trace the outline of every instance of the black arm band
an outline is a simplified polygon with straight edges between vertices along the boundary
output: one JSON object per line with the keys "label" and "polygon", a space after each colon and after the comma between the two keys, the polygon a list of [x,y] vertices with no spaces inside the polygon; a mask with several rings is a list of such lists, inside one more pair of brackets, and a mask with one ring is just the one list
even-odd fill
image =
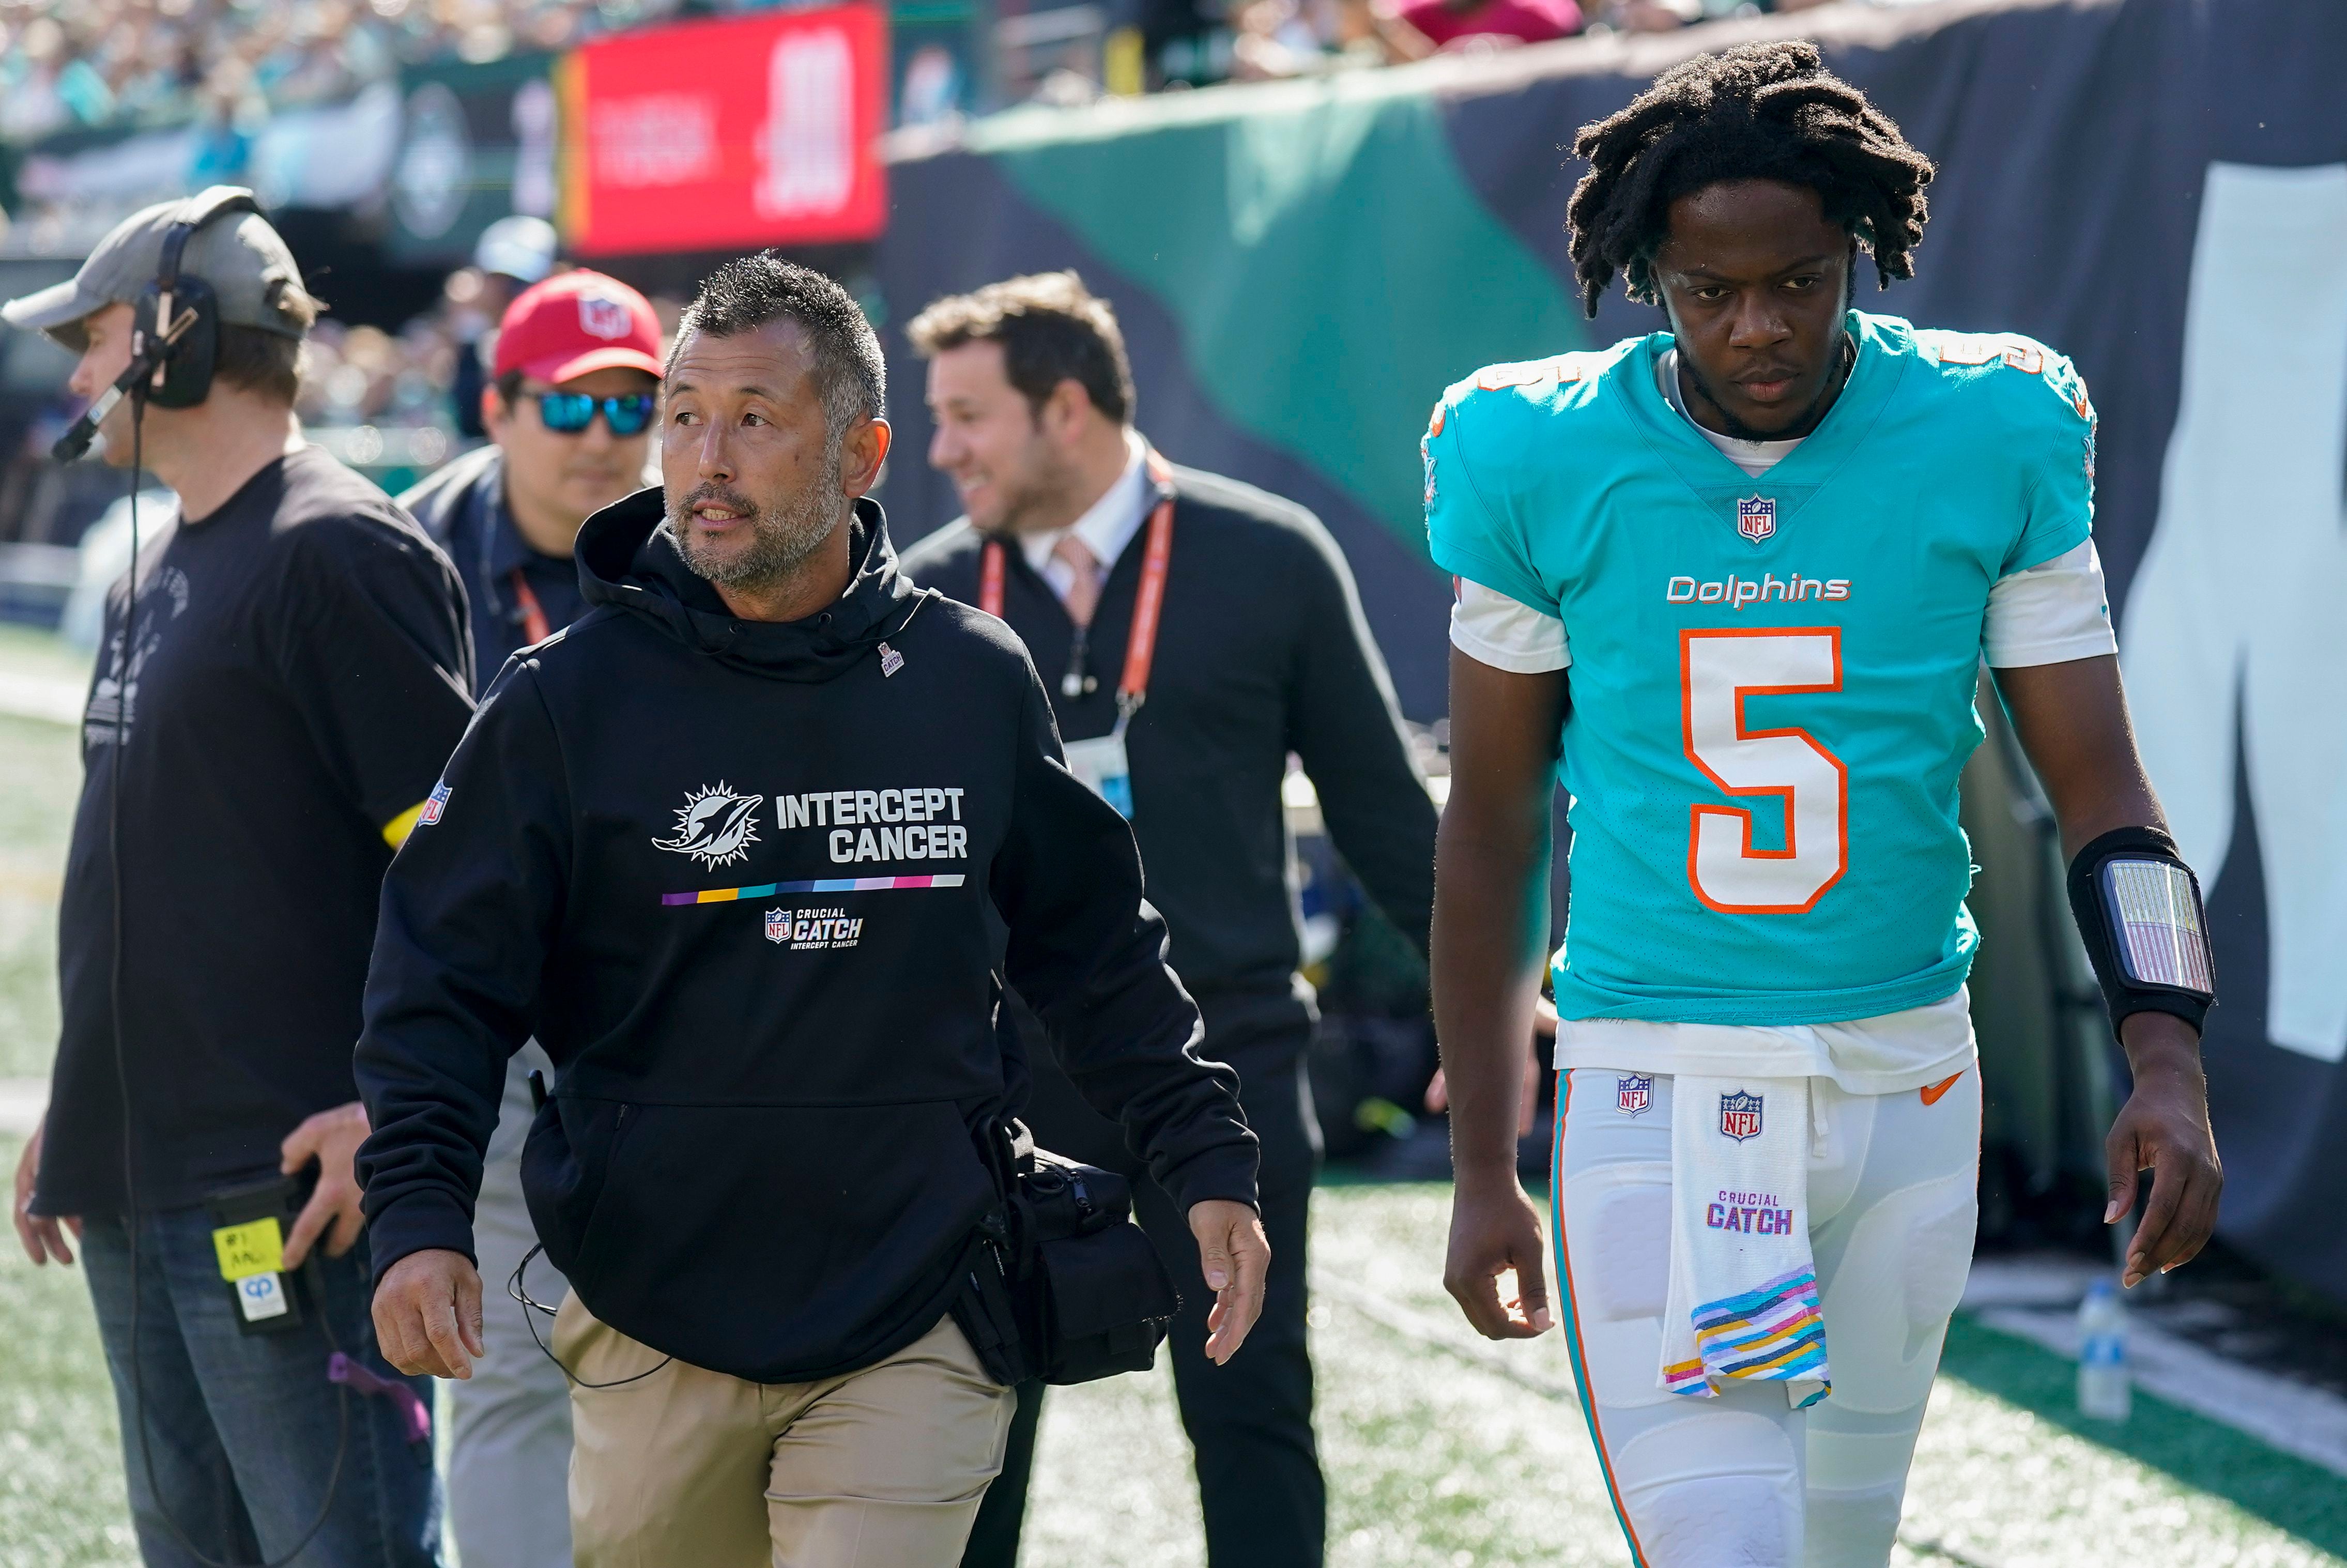
{"label": "black arm band", "polygon": [[2133,1013],[2151,1010],[2173,1014],[2199,1030],[2215,998],[2212,957],[2198,883],[2166,833],[2147,826],[2128,826],[2105,834],[2086,845],[2070,863],[2066,888],[2075,919],[2106,999],[2114,1030]]}

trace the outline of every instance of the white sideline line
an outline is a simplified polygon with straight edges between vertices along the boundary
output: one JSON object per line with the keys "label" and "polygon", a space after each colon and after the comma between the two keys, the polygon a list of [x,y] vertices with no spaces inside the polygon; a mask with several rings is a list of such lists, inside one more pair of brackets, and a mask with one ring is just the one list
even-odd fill
{"label": "white sideline line", "polygon": [[0,1078],[0,1132],[27,1136],[37,1128],[46,1107],[50,1086],[48,1079],[43,1078]]}
{"label": "white sideline line", "polygon": [[[2137,1385],[2158,1398],[2246,1433],[2282,1451],[2347,1476],[2347,1400],[2323,1389],[2232,1361],[2136,1316],[2129,1323],[2128,1349]],[[2024,1256],[1975,1261],[1963,1303],[1983,1324],[2075,1360],[2080,1348],[2075,1307],[2092,1277],[2109,1277],[2110,1271],[2073,1256]]]}
{"label": "white sideline line", "polygon": [[0,671],[0,715],[77,726],[81,721],[87,695],[85,684],[77,681]]}
{"label": "white sideline line", "polygon": [[1572,1382],[1561,1382],[1522,1370],[1499,1350],[1445,1330],[1416,1313],[1328,1271],[1316,1268],[1308,1274],[1313,1292],[1342,1303],[1378,1325],[1402,1336],[1460,1358],[1546,1399],[1578,1403],[1578,1391]]}
{"label": "white sideline line", "polygon": [[[2273,1374],[2240,1365],[2135,1318],[2128,1327],[2127,1349],[2136,1384],[2154,1396],[2246,1433],[2272,1447],[2347,1477],[2347,1399]],[[2037,1307],[1994,1307],[1975,1315],[1984,1326],[2022,1337],[2075,1361],[2079,1354],[2080,1336],[2075,1310]]]}

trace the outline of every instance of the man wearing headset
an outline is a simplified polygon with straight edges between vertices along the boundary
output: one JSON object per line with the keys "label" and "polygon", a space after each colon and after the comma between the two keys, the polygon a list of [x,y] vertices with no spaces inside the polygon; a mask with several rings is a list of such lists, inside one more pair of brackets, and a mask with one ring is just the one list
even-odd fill
{"label": "man wearing headset", "polygon": [[[584,269],[558,273],[521,292],[505,311],[492,348],[491,378],[477,393],[479,418],[492,443],[455,459],[398,499],[456,564],[467,593],[477,682],[486,689],[513,653],[565,628],[587,610],[572,550],[586,518],[660,477],[646,472],[662,365],[661,331],[651,302],[626,283]],[[554,1073],[543,1048],[533,1042],[509,1059],[503,1105],[487,1155],[473,1223],[481,1274],[489,1289],[487,1348],[468,1379],[450,1382],[449,1524],[463,1559],[500,1568],[568,1568],[572,1561],[568,1480],[572,1440],[569,1389],[561,1368],[529,1341],[518,1305],[506,1298],[506,1285],[538,1238],[522,1194],[519,1161],[532,1115],[527,1072]],[[568,1284],[541,1260],[528,1276],[533,1295],[559,1300]]]}
{"label": "man wearing headset", "polygon": [[[242,191],[220,188],[136,213],[105,238],[73,279],[0,309],[9,324],[44,332],[80,356],[71,390],[98,401],[156,338],[179,329],[171,355],[98,423],[109,465],[146,466],[178,497],[177,515],[146,518],[135,567],[112,591],[83,731],[85,781],[71,838],[60,913],[61,1032],[49,1112],[18,1167],[13,1217],[33,1262],[84,1260],[118,1394],[133,1522],[148,1564],[307,1561],[417,1565],[441,1562],[438,1494],[412,1383],[398,1379],[374,1348],[352,1155],[368,1130],[353,1081],[352,1056],[381,878],[469,719],[471,674],[462,592],[449,564],[399,507],[304,439],[293,411],[302,339],[318,312],[284,243]],[[298,1217],[223,1228],[221,1195],[284,1174],[299,1180]],[[333,1352],[358,1389],[328,1381]]]}

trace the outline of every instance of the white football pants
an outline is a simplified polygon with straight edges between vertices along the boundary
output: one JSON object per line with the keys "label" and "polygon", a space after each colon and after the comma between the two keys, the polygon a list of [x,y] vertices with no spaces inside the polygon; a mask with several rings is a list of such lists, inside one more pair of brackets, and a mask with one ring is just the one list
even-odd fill
{"label": "white football pants", "polygon": [[1892,1551],[1909,1466],[1950,1318],[1968,1276],[1976,1225],[1981,1093],[1977,1066],[1947,1083],[1884,1096],[1851,1095],[1814,1078],[1809,1202],[1832,1381],[1830,1397],[1803,1411],[1789,1409],[1783,1384],[1759,1381],[1706,1399],[1671,1394],[1659,1387],[1658,1362],[1670,1257],[1672,1078],[1655,1074],[1646,1110],[1631,1115],[1620,1107],[1616,1071],[1577,1068],[1561,1077],[1552,1185],[1563,1324],[1609,1490],[1638,1568],[1884,1568]]}

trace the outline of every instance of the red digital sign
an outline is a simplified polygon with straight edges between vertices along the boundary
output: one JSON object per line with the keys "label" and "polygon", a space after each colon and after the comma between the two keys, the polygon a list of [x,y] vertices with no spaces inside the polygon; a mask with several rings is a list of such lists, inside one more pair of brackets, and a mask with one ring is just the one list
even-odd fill
{"label": "red digital sign", "polygon": [[692,23],[597,40],[569,55],[559,67],[565,114],[562,228],[572,250],[585,256],[848,241],[875,238],[886,223],[884,177],[877,149],[886,97],[887,27],[879,7],[859,4]]}

